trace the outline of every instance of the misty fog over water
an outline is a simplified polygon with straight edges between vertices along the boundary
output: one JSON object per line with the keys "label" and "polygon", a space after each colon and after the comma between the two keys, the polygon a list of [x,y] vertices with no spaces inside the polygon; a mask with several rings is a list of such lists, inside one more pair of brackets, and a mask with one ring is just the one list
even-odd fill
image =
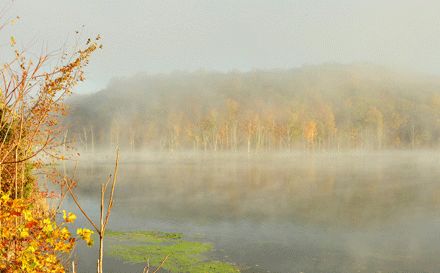
{"label": "misty fog over water", "polygon": [[440,141],[440,81],[438,77],[398,70],[370,64],[322,64],[294,69],[260,70],[249,72],[204,72],[190,73],[186,72],[157,75],[140,74],[136,76],[112,81],[106,88],[94,94],[73,97],[69,102],[70,114],[62,123],[69,129],[65,136],[68,141],[74,143],[77,148],[91,151],[119,146],[134,152],[143,149],[174,151],[188,150],[203,151],[258,151],[366,149],[421,149],[438,148]]}
{"label": "misty fog over water", "polygon": [[207,0],[92,0],[63,1],[55,0],[0,0],[1,69],[0,94],[0,273],[56,270],[77,273],[301,273],[440,272],[440,30],[440,0],[323,0],[319,1]]}
{"label": "misty fog over water", "polygon": [[[440,266],[436,255],[440,250],[440,183],[439,154],[433,151],[397,151],[393,152],[301,153],[149,153],[133,155],[122,153],[116,203],[109,229],[120,230],[159,230],[184,233],[196,240],[211,242],[215,245],[214,258],[238,264],[243,272],[414,272],[418,271],[433,272]],[[113,167],[112,159],[87,160],[85,156],[77,168],[79,184],[78,192],[87,209],[96,216],[98,212],[99,185]],[[141,269],[143,265],[127,265],[116,259],[108,259],[108,272],[123,272],[119,270]],[[94,268],[96,262],[87,254],[91,250],[84,250],[80,256],[82,268]],[[69,200],[68,207],[73,206]]]}

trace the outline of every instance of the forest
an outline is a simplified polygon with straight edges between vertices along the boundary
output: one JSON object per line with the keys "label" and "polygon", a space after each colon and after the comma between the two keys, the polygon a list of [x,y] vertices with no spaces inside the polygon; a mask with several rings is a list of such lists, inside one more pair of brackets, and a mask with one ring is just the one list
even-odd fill
{"label": "forest", "polygon": [[363,149],[421,149],[438,147],[440,135],[440,80],[432,76],[405,71],[396,71],[380,66],[368,64],[323,64],[285,70],[259,70],[248,72],[230,72],[226,73],[201,71],[151,75],[140,74],[134,77],[113,79],[104,90],[91,94],[74,96],[69,101],[70,115],[63,121],[67,131],[64,138],[76,142],[79,148],[89,151],[111,147],[118,145],[123,149],[136,150],[143,149],[166,150],[229,151],[292,150],[301,149],[316,150]]}

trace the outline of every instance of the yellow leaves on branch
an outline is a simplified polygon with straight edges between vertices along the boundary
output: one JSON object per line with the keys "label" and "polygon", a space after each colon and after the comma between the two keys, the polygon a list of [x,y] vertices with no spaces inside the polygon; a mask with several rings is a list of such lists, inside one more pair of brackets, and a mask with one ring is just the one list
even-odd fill
{"label": "yellow leaves on branch", "polygon": [[93,244],[93,238],[91,236],[95,233],[92,230],[84,228],[78,228],[77,231],[77,235],[78,235],[86,242],[88,246],[92,246]]}
{"label": "yellow leaves on branch", "polygon": [[[27,150],[44,146],[44,152],[51,147],[56,147],[60,145],[58,140],[55,136],[59,134],[60,128],[58,120],[60,116],[65,113],[64,98],[70,94],[72,90],[79,82],[84,80],[84,67],[88,64],[91,54],[100,47],[98,43],[100,37],[90,39],[82,49],[69,53],[60,53],[60,65],[54,67],[46,65],[55,57],[51,55],[42,55],[36,59],[29,56],[25,50],[21,51],[15,48],[17,43],[15,36],[9,36],[9,42],[16,55],[12,60],[4,62],[0,70],[1,86],[5,88],[0,93],[0,104],[4,109],[0,126],[4,128],[9,126],[4,122],[16,124],[19,117],[15,113],[23,113],[24,119],[20,122],[21,126],[10,131],[17,134],[11,136],[9,141],[3,145],[3,151],[9,151],[0,158],[0,165],[11,164],[16,161],[7,158],[9,154],[14,155],[14,147],[6,147],[20,143]],[[48,143],[46,143],[47,135],[51,136]],[[54,154],[52,150],[46,154]]]}
{"label": "yellow leaves on branch", "polygon": [[20,238],[25,238],[29,237],[29,229],[27,228],[25,228],[21,230],[20,233]]}
{"label": "yellow leaves on branch", "polygon": [[[59,136],[63,129],[59,126],[58,119],[65,110],[63,100],[77,83],[84,79],[83,70],[88,63],[89,57],[99,46],[96,39],[87,43],[84,49],[74,52],[69,58],[61,59],[59,67],[48,65],[54,55],[42,55],[37,58],[23,50],[18,50],[15,36],[10,36],[9,43],[16,56],[0,65],[0,74],[2,90],[0,92],[0,128],[8,128],[0,133],[0,178],[2,185],[0,195],[0,272],[65,272],[62,261],[72,250],[76,240],[66,227],[75,221],[76,215],[70,212],[63,211],[63,220],[56,222],[56,215],[48,209],[37,208],[33,206],[41,197],[36,178],[31,175],[35,169],[42,169],[44,158],[59,158],[57,149],[62,143]],[[84,229],[78,235],[89,245],[93,243],[91,230]],[[63,183],[54,178],[53,183]],[[46,168],[43,172],[50,173]]]}
{"label": "yellow leaves on branch", "polygon": [[[70,212],[63,211],[63,217],[64,221],[58,223],[43,212],[35,210],[32,206],[33,200],[19,198],[15,199],[11,198],[9,194],[0,194],[0,218],[1,222],[0,229],[0,272],[28,272],[32,273],[47,272],[65,272],[64,268],[60,259],[64,256],[68,255],[73,248],[75,241],[68,229],[67,225],[75,221],[76,215]],[[92,237],[93,232],[87,229],[79,229],[78,235],[82,239],[90,246],[93,242]]]}
{"label": "yellow leaves on branch", "polygon": [[76,215],[70,212],[66,213],[65,209],[64,211],[63,209],[63,218],[67,223],[71,223],[75,221],[76,219]]}
{"label": "yellow leaves on branch", "polygon": [[70,232],[66,237],[66,229],[63,224],[58,225],[43,213],[32,208],[32,204],[34,200],[18,198],[14,199],[7,194],[2,194],[0,200],[0,218],[1,222],[0,231],[0,271],[11,272],[64,272],[64,269],[59,259],[63,253],[68,254],[73,247],[75,239],[70,236]]}

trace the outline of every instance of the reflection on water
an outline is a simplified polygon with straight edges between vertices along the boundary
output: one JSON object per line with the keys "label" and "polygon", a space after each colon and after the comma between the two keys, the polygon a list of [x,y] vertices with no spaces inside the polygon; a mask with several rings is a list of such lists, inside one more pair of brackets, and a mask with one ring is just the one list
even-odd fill
{"label": "reflection on water", "polygon": [[[115,206],[110,225],[110,229],[139,230],[157,230],[183,232],[198,239],[213,242],[217,250],[214,254],[218,258],[244,265],[244,272],[369,272],[384,271],[433,272],[439,268],[440,262],[437,258],[440,253],[440,172],[438,165],[440,157],[434,153],[395,152],[389,153],[344,154],[270,154],[258,155],[204,154],[194,155],[186,154],[127,156],[122,158]],[[80,184],[79,193],[83,203],[97,215],[99,184],[112,169],[111,161],[81,162],[77,172]],[[142,266],[125,267],[110,259],[110,269],[127,268],[139,271]],[[83,266],[94,266],[96,262],[88,256],[81,258]]]}

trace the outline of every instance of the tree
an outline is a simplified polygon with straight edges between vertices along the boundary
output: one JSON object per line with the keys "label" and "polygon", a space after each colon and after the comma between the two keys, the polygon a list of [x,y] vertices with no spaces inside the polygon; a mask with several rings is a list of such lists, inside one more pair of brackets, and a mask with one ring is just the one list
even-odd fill
{"label": "tree", "polygon": [[383,115],[381,111],[375,107],[371,107],[368,112],[366,118],[366,122],[372,127],[375,132],[375,135],[377,148],[381,149],[382,147],[384,131],[384,120]]}
{"label": "tree", "polygon": [[317,129],[317,123],[313,120],[311,120],[307,122],[304,128],[304,137],[306,140],[309,146],[309,147],[314,148],[316,138],[318,134]]}
{"label": "tree", "polygon": [[67,229],[65,224],[73,222],[75,215],[64,212],[64,223],[56,223],[55,219],[59,206],[53,209],[43,205],[46,197],[51,197],[48,192],[39,191],[38,180],[31,174],[36,170],[47,174],[50,179],[61,186],[59,194],[61,203],[66,193],[64,179],[52,173],[49,168],[42,168],[43,164],[65,158],[61,152],[65,146],[62,136],[63,129],[59,124],[59,120],[66,112],[63,101],[77,83],[84,80],[83,70],[93,52],[100,47],[98,43],[99,37],[94,40],[88,40],[84,48],[69,54],[65,52],[60,53],[59,65],[54,67],[49,65],[57,55],[45,54],[37,56],[18,48],[14,37],[10,37],[10,44],[13,54],[10,60],[4,62],[0,69],[0,217],[0,272],[64,272],[63,260],[72,248],[75,240]]}

